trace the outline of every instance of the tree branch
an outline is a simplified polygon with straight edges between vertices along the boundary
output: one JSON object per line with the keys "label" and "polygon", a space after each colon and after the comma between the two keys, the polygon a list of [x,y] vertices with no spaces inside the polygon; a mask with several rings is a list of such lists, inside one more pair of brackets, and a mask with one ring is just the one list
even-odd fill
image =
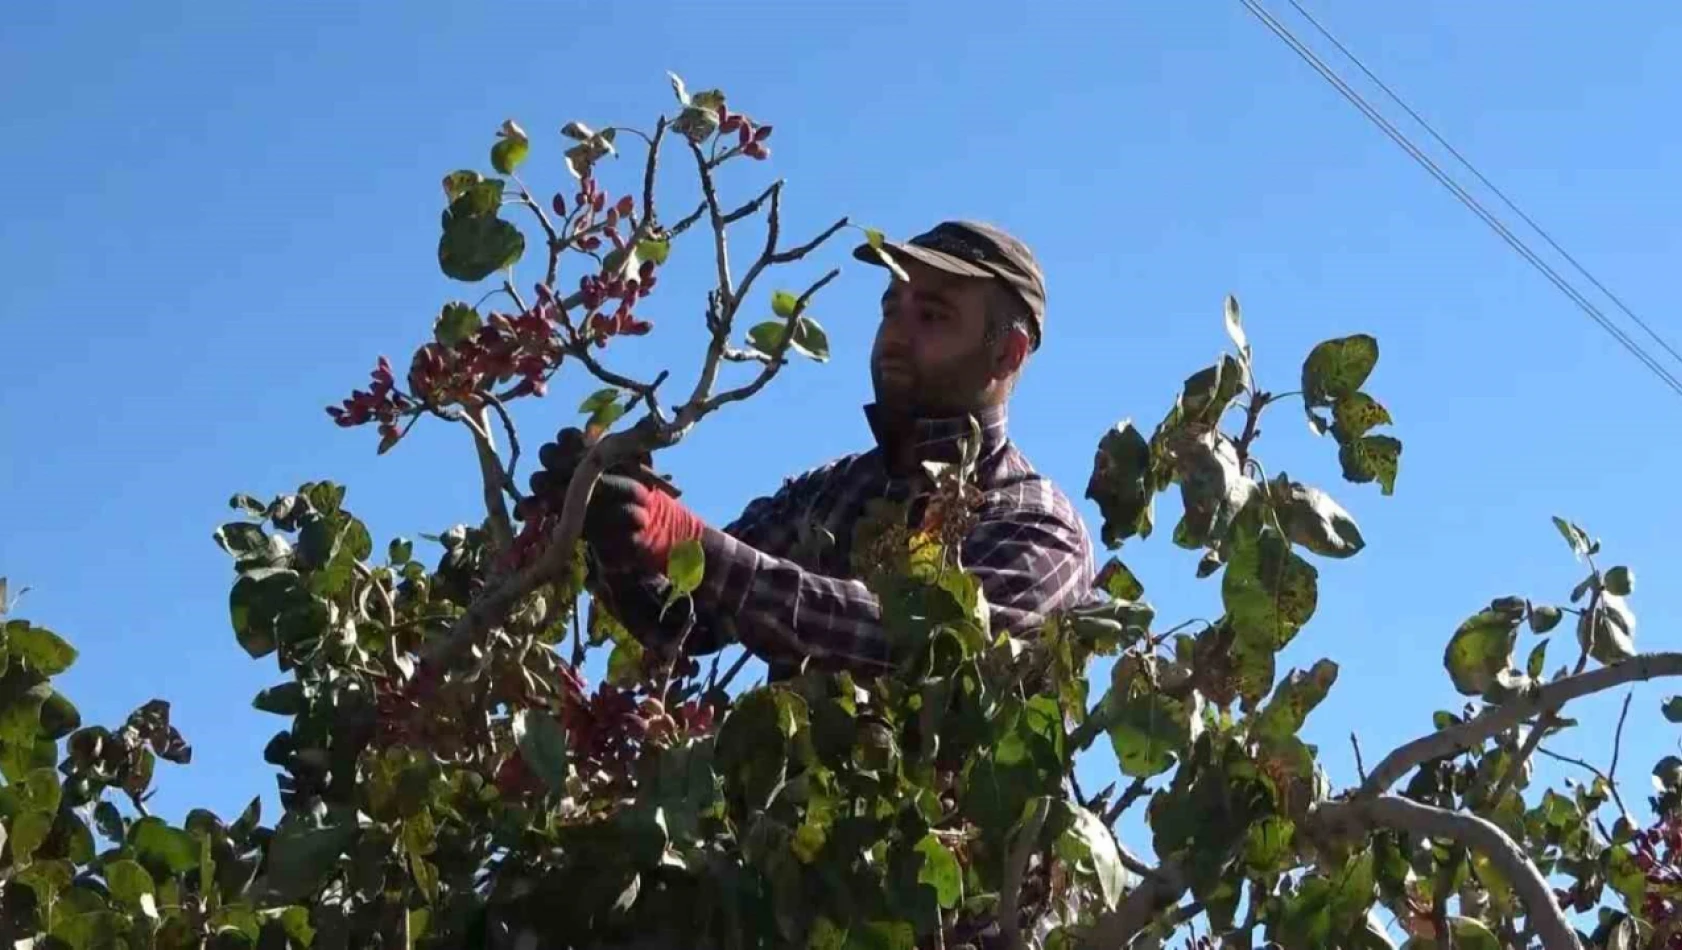
{"label": "tree branch", "polygon": [[1123,948],[1162,911],[1178,903],[1188,887],[1177,864],[1165,863],[1152,874],[1145,876],[1143,882],[1123,899],[1115,910],[1101,917],[1094,926],[1092,944],[1096,946]]}
{"label": "tree branch", "polygon": [[1503,705],[1489,707],[1471,720],[1402,745],[1386,756],[1357,790],[1360,797],[1378,796],[1420,764],[1473,748],[1489,737],[1515,725],[1545,709],[1560,707],[1572,700],[1628,683],[1682,675],[1682,652],[1641,654],[1615,665],[1563,678]]}
{"label": "tree branch", "polygon": [[1625,816],[1629,815],[1617,793],[1616,775],[1621,749],[1622,737],[1633,694],[1631,689],[1626,695],[1615,732],[1612,755],[1607,774],[1606,779],[1611,792]]}
{"label": "tree branch", "polygon": [[498,455],[482,407],[471,411],[462,413],[460,417],[472,433],[480,466],[483,493],[494,549],[499,552],[505,551],[510,547],[514,535],[504,493],[505,484],[511,483]]}
{"label": "tree branch", "polygon": [[832,269],[807,289],[799,298],[789,317],[785,320],[782,337],[774,352],[753,381],[743,386],[720,393],[705,401],[705,411],[710,412],[728,403],[749,398],[770,382],[786,362],[786,353],[793,340],[797,323],[812,296],[820,289],[839,276],[839,269]]}
{"label": "tree branch", "polygon": [[1396,796],[1382,796],[1320,803],[1310,811],[1309,822],[1334,835],[1364,835],[1379,827],[1401,830],[1411,834],[1451,840],[1485,855],[1523,900],[1528,918],[1533,921],[1546,950],[1582,950],[1577,936],[1554,899],[1546,879],[1529,860],[1519,845],[1495,824],[1473,814],[1451,812]]}
{"label": "tree branch", "polygon": [[1542,755],[1564,763],[1580,767],[1606,782],[1616,803],[1621,811],[1626,815],[1630,814],[1625,806],[1617,789],[1616,783],[1605,773],[1593,765],[1585,761],[1556,753],[1544,747],[1539,746],[1536,751]]}
{"label": "tree branch", "polygon": [[1049,815],[1049,803],[1043,798],[1018,833],[1018,837],[1010,851],[1002,885],[999,904],[999,922],[1006,950],[1023,950],[1024,940],[1021,930],[1019,903],[1021,890],[1028,863],[1036,849],[1042,828]]}
{"label": "tree branch", "polygon": [[1106,812],[1102,817],[1106,825],[1113,825],[1118,818],[1140,798],[1147,794],[1150,790],[1143,778],[1135,778],[1121,796]]}

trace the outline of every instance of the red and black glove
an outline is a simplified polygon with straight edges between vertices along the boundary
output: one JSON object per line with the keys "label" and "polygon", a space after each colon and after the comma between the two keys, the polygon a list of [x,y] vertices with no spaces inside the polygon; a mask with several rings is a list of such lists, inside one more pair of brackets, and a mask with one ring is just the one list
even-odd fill
{"label": "red and black glove", "polygon": [[[601,558],[614,567],[636,567],[664,574],[672,549],[686,540],[699,540],[705,529],[704,521],[666,489],[666,483],[652,472],[650,456],[645,455],[605,473],[597,482],[584,522],[584,537]],[[528,479],[532,494],[559,511],[572,476],[588,448],[580,429],[561,429],[555,441],[542,446],[538,454],[541,468]]]}

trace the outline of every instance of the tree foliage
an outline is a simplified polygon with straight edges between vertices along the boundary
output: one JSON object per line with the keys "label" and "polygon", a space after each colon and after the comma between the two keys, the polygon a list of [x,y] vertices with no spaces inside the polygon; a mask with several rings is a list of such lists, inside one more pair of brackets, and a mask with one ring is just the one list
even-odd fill
{"label": "tree foliage", "polygon": [[[955,554],[971,492],[966,464],[938,474],[923,523],[888,505],[860,527],[861,574],[881,598],[899,650],[894,672],[873,678],[810,669],[784,681],[731,691],[736,671],[637,641],[603,603],[581,606],[588,559],[576,503],[605,468],[676,443],[709,414],[760,392],[793,356],[823,361],[828,337],[808,309],[832,270],[799,291],[761,285],[851,224],[844,218],[807,243],[787,246],[780,232],[780,182],[738,207],[722,204],[714,172],[729,161],[768,159],[771,126],[672,76],[676,106],[649,131],[567,123],[561,160],[576,185],[541,203],[516,172],[548,150],[509,120],[490,146],[491,175],[465,168],[446,175],[437,256],[442,273],[466,284],[502,278],[479,303],[445,302],[400,383],[382,356],[368,386],[328,411],[344,427],[375,424],[383,454],[426,416],[469,429],[484,483],[485,515],[422,540],[379,543],[330,480],[267,499],[238,494],[213,540],[230,556],[229,622],[238,646],[277,676],[252,702],[278,721],[263,758],[276,769],[283,812],[266,825],[258,799],[232,820],[197,809],[177,825],[147,811],[157,760],[186,765],[193,754],[163,699],[147,702],[115,729],[86,723],[53,684],[78,658],[68,641],[24,619],[5,619],[0,646],[0,935],[21,947],[238,948],[1139,946],[1394,946],[1380,911],[1399,920],[1407,947],[1682,947],[1682,759],[1656,764],[1650,821],[1638,820],[1606,773],[1558,788],[1532,788],[1530,763],[1545,738],[1571,727],[1566,702],[1637,680],[1682,674],[1682,655],[1637,653],[1629,567],[1600,568],[1600,544],[1580,525],[1554,520],[1588,575],[1559,603],[1499,595],[1446,635],[1442,664],[1466,702],[1340,789],[1300,733],[1339,678],[1334,658],[1281,671],[1278,653],[1309,632],[1323,585],[1369,542],[1329,490],[1265,471],[1256,451],[1263,414],[1297,398],[1315,431],[1333,440],[1345,482],[1394,494],[1403,453],[1388,409],[1370,391],[1380,346],[1362,332],[1321,342],[1302,360],[1296,394],[1266,392],[1235,298],[1223,310],[1233,352],[1191,375],[1151,431],[1124,420],[1099,439],[1086,495],[1099,506],[1108,559],[1090,602],[1051,616],[1033,638],[992,631],[981,587]],[[717,277],[704,306],[711,337],[692,393],[667,405],[661,387],[608,370],[603,355],[654,327],[638,308],[685,253]],[[515,477],[521,450],[507,403],[540,396],[566,366],[600,382],[578,408],[594,442],[561,507],[521,495]],[[1216,620],[1166,624],[1116,551],[1152,536],[1158,495],[1179,496],[1171,539],[1221,591]],[[657,199],[663,145],[695,169],[703,202],[670,219]],[[1075,759],[1106,745],[1127,785],[1087,795],[1073,781]],[[611,195],[599,172],[631,138],[648,144],[637,191]],[[724,234],[739,221],[761,215],[767,240],[745,269],[731,267]],[[674,556],[668,609],[679,609],[706,569],[698,547]],[[1128,808],[1143,807],[1155,863],[1144,862],[1112,830]],[[1546,652],[1568,619],[1575,661],[1550,671]],[[606,681],[587,684],[580,673],[591,650],[609,650]],[[531,262],[542,272],[527,301],[514,284],[514,267]],[[531,240],[504,214],[524,211],[541,233]],[[1098,658],[1112,659],[1108,681],[1088,676]],[[1682,698],[1661,712],[1682,721]]]}

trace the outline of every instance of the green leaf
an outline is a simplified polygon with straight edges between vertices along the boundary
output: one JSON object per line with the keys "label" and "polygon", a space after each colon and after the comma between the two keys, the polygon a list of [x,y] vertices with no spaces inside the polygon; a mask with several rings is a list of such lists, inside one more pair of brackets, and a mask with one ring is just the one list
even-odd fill
{"label": "green leaf", "polygon": [[693,538],[676,544],[670,552],[666,573],[671,582],[671,591],[668,597],[668,603],[689,595],[698,589],[703,580],[705,571],[705,556],[701,543]]}
{"label": "green leaf", "polygon": [[1100,817],[1088,809],[1075,804],[1061,803],[1072,812],[1073,820],[1056,842],[1056,849],[1059,856],[1074,868],[1078,875],[1095,879],[1105,909],[1114,909],[1126,889],[1128,875],[1122,864],[1118,847],[1113,834]]}
{"label": "green leaf", "polygon": [[1616,566],[1605,572],[1603,579],[1603,585],[1606,592],[1621,597],[1631,594],[1633,587],[1633,576],[1631,570],[1625,566]]}
{"label": "green leaf", "polygon": [[1240,639],[1266,645],[1275,650],[1282,649],[1312,616],[1318,604],[1318,572],[1313,566],[1292,551],[1288,542],[1275,531],[1266,528],[1257,538],[1244,535],[1235,538],[1228,565],[1222,578],[1222,599],[1230,621]]}
{"label": "green leaf", "polygon": [[1283,474],[1272,483],[1274,499],[1284,528],[1291,541],[1319,555],[1334,558],[1345,558],[1353,556],[1364,548],[1365,542],[1355,521],[1331,496],[1319,489],[1291,481]]}
{"label": "green leaf", "polygon": [[1119,548],[1126,539],[1136,535],[1147,539],[1152,529],[1151,503],[1155,490],[1151,477],[1151,450],[1146,438],[1130,420],[1123,420],[1103,436],[1099,443],[1084,497],[1097,503],[1103,518],[1101,536],[1106,547],[1111,550]]}
{"label": "green leaf", "polygon": [[916,950],[916,935],[912,925],[904,921],[871,921],[848,928],[846,950]]}
{"label": "green leaf", "polygon": [[1306,405],[1312,407],[1330,405],[1338,398],[1356,393],[1366,381],[1379,357],[1378,343],[1374,337],[1365,333],[1323,341],[1314,347],[1302,366],[1301,387]]}
{"label": "green leaf", "polygon": [[526,159],[529,149],[529,141],[525,132],[510,118],[504,122],[499,132],[499,139],[493,146],[490,154],[492,166],[499,174],[510,175]]}
{"label": "green leaf", "polygon": [[452,203],[470,190],[484,181],[482,174],[475,170],[465,169],[451,172],[443,178],[442,182],[447,201]]}
{"label": "green leaf", "polygon": [[1383,495],[1392,495],[1399,468],[1399,457],[1402,451],[1401,441],[1389,436],[1365,436],[1355,441],[1343,443],[1339,452],[1339,459],[1345,479],[1353,483],[1361,484],[1378,481]]}
{"label": "green leaf", "polygon": [[282,818],[271,837],[267,853],[267,887],[280,902],[289,903],[300,900],[311,894],[336,866],[340,857],[355,840],[359,830],[354,812],[347,808],[332,807],[312,811],[290,811]]}
{"label": "green leaf", "polygon": [[284,716],[295,716],[307,711],[308,705],[304,684],[294,681],[281,684],[262,690],[253,700],[253,707],[261,711]]}
{"label": "green leaf", "polygon": [[1246,835],[1244,861],[1251,871],[1257,874],[1266,875],[1281,873],[1290,865],[1294,852],[1293,847],[1295,827],[1290,820],[1281,816],[1270,816],[1251,825]]}
{"label": "green leaf", "polygon": [[[437,250],[440,267],[445,276],[468,283],[477,282],[497,271],[512,265],[524,254],[525,236],[512,224],[495,216],[496,206],[485,210],[483,200],[476,200],[473,191],[456,200],[446,212]],[[500,203],[500,185],[497,189],[497,199]]]}
{"label": "green leaf", "polygon": [[609,656],[606,679],[612,685],[628,689],[636,685],[642,681],[644,649],[641,644],[633,640],[626,640],[616,643]]}
{"label": "green leaf", "polygon": [[1096,578],[1095,587],[1104,591],[1114,599],[1126,601],[1135,601],[1144,595],[1144,586],[1127,566],[1118,559],[1112,557],[1106,563]]}
{"label": "green leaf", "polygon": [[1257,715],[1252,731],[1254,737],[1265,740],[1275,740],[1295,735],[1302,727],[1309,713],[1325,698],[1338,676],[1339,665],[1328,659],[1321,659],[1307,672],[1293,670],[1279,686],[1267,704]]}
{"label": "green leaf", "polygon": [[1466,696],[1482,696],[1495,682],[1498,674],[1510,667],[1516,642],[1519,619],[1509,613],[1486,609],[1469,618],[1459,626],[1446,647],[1443,662],[1457,690]]}
{"label": "green leaf", "polygon": [[1145,691],[1123,698],[1112,692],[1106,696],[1107,708],[1101,711],[1108,724],[1107,731],[1123,774],[1136,778],[1147,778],[1167,772],[1177,762],[1176,754],[1188,741],[1189,720],[1184,706],[1176,700],[1153,691]]}
{"label": "green leaf", "polygon": [[1545,663],[1548,640],[1543,640],[1533,647],[1527,659],[1526,672],[1531,679],[1539,681],[1543,674],[1545,667]]}
{"label": "green leaf", "polygon": [[199,841],[186,831],[171,827],[154,816],[139,819],[130,830],[127,843],[133,848],[136,858],[155,872],[160,871],[169,876],[187,873],[197,867],[200,861]]}
{"label": "green leaf", "polygon": [[1260,492],[1257,483],[1244,473],[1233,442],[1217,431],[1208,431],[1177,444],[1174,450],[1175,470],[1180,483],[1184,514],[1175,534],[1175,543],[1187,548],[1211,546],[1224,539],[1233,522]]}
{"label": "green leaf", "polygon": [[955,908],[963,899],[962,870],[955,857],[933,833],[923,836],[914,849],[924,857],[917,877],[918,883],[931,886],[941,907],[948,910]]}
{"label": "green leaf", "polygon": [[1562,618],[1562,611],[1556,607],[1545,605],[1531,607],[1529,618],[1529,624],[1533,632],[1540,634],[1546,633],[1554,629]]}
{"label": "green leaf", "polygon": [[450,348],[470,338],[482,328],[483,321],[476,309],[466,303],[452,302],[445,305],[435,320],[433,330],[435,340],[443,347]]}
{"label": "green leaf", "polygon": [[25,668],[46,677],[55,676],[67,671],[79,655],[75,648],[47,628],[33,626],[26,621],[16,620],[6,624],[6,646],[12,661],[21,660]]}
{"label": "green leaf", "polygon": [[1662,704],[1661,709],[1662,714],[1666,720],[1672,723],[1682,723],[1682,695],[1670,697]]}
{"label": "green leaf", "polygon": [[8,838],[14,862],[20,862],[33,856],[50,834],[55,819],[52,813],[32,810],[20,813],[13,818],[8,829]]}
{"label": "green leaf", "polygon": [[[1454,936],[1454,945],[1457,950],[1501,950],[1501,943],[1487,925],[1476,919],[1460,916],[1450,916],[1448,920],[1450,929]],[[1440,943],[1429,936],[1420,936],[1409,939],[1403,946],[1402,950],[1437,950]]]}
{"label": "green leaf", "polygon": [[1220,361],[1193,374],[1184,381],[1181,397],[1177,405],[1182,421],[1204,428],[1215,426],[1231,406],[1244,384],[1244,369],[1234,357],[1223,355]]}
{"label": "green leaf", "polygon": [[141,896],[154,894],[154,883],[152,877],[138,862],[131,860],[119,860],[105,865],[105,878],[113,896],[126,904],[138,906]]}
{"label": "green leaf", "polygon": [[1250,349],[1242,323],[1241,311],[1239,303],[1235,296],[1228,294],[1224,302],[1224,321],[1227,334],[1241,354],[1248,360]]}
{"label": "green leaf", "polygon": [[614,404],[621,394],[619,389],[612,387],[606,387],[595,391],[585,398],[578,407],[578,412],[588,414],[597,412],[605,407]]}
{"label": "green leaf", "polygon": [[772,310],[776,316],[786,319],[793,316],[798,306],[798,296],[782,289],[774,292],[772,299]]}
{"label": "green leaf", "polygon": [[[786,347],[818,362],[826,362],[830,355],[829,342],[826,332],[814,319],[803,315],[795,325],[794,335]],[[752,348],[768,357],[777,358],[782,350],[786,324],[781,321],[767,321],[750,328],[747,339]]]}
{"label": "green leaf", "polygon": [[82,722],[79,711],[71,701],[56,689],[44,699],[39,713],[40,735],[49,740],[56,742],[80,728]]}
{"label": "green leaf", "polygon": [[1587,554],[1591,545],[1591,541],[1584,530],[1576,525],[1558,516],[1553,516],[1552,521],[1560,533],[1567,541],[1576,557],[1580,558]]}
{"label": "green leaf", "polygon": [[1384,406],[1364,392],[1354,392],[1339,397],[1333,405],[1333,423],[1335,436],[1340,443],[1346,443],[1360,438],[1376,426],[1392,424],[1393,420]]}
{"label": "green leaf", "polygon": [[564,792],[568,766],[567,734],[553,718],[540,710],[522,709],[513,716],[513,733],[520,755],[532,772],[540,778],[552,792]]}
{"label": "green leaf", "polygon": [[1601,664],[1610,665],[1629,659],[1637,654],[1633,640],[1636,623],[1634,615],[1622,597],[1608,592],[1602,594],[1594,609],[1586,610],[1580,614],[1577,633],[1579,645]]}
{"label": "green leaf", "polygon": [[636,255],[640,260],[651,261],[657,266],[665,265],[669,257],[671,245],[670,240],[643,240],[636,245]]}
{"label": "green leaf", "polygon": [[260,525],[248,522],[230,522],[219,527],[213,535],[213,539],[224,551],[237,558],[249,557],[266,549],[268,545],[268,536]]}

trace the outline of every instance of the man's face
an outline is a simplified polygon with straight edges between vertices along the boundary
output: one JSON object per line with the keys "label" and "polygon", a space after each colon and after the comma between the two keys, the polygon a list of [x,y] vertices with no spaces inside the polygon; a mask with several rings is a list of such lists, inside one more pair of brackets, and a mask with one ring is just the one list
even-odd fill
{"label": "man's face", "polygon": [[884,408],[913,415],[940,416],[969,412],[980,402],[996,375],[996,361],[986,338],[988,287],[983,281],[948,274],[908,260],[903,264],[910,282],[892,279],[881,300],[882,315],[872,352],[871,373],[877,401]]}

